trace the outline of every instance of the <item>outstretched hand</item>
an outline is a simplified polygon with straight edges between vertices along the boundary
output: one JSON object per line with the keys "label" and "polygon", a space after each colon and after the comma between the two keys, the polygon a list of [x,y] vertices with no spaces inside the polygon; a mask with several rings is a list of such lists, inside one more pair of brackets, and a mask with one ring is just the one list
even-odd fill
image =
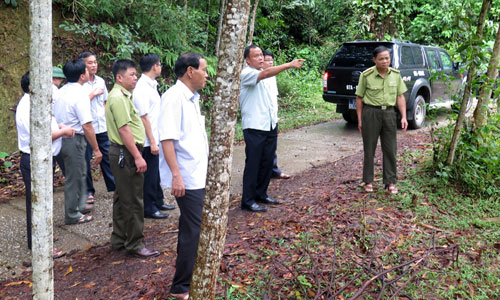
{"label": "outstretched hand", "polygon": [[296,59],[290,62],[290,66],[293,68],[300,68],[302,67],[304,62],[307,60],[305,59]]}

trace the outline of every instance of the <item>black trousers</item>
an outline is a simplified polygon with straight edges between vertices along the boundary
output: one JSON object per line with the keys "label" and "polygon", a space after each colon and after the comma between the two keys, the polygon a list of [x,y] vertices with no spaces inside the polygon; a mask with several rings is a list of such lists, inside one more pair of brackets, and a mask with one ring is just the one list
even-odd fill
{"label": "black trousers", "polygon": [[195,190],[186,190],[183,197],[176,198],[177,203],[180,210],[178,240],[176,266],[176,270],[171,288],[171,293],[179,294],[189,292],[190,284],[194,266],[196,259],[199,240],[205,189],[199,189]]}
{"label": "black trousers", "polygon": [[256,199],[263,199],[267,198],[267,190],[272,174],[274,154],[276,153],[278,126],[276,126],[274,130],[266,131],[251,129],[247,129],[243,130],[245,142],[245,155],[246,153],[245,165],[243,177],[243,184],[242,205],[249,206],[255,203]]}
{"label": "black trousers", "polygon": [[142,155],[147,164],[147,170],[144,174],[144,186],[143,190],[144,206],[144,215],[151,215],[157,212],[159,207],[164,204],[164,198],[163,191],[160,184],[159,165],[159,155],[153,155],[151,152],[151,147],[143,147]]}

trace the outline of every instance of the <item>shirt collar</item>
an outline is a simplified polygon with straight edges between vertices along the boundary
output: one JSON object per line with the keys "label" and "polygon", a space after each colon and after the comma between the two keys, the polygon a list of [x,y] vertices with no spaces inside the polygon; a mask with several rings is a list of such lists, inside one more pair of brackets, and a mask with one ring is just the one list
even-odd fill
{"label": "shirt collar", "polygon": [[115,84],[113,88],[113,89],[116,88],[120,90],[122,94],[129,98],[130,100],[132,96],[132,93],[120,85],[121,84],[115,83]]}
{"label": "shirt collar", "polygon": [[[378,71],[377,67],[375,65],[374,70],[374,72],[375,76],[379,76],[382,77]],[[386,75],[390,73],[391,71],[391,70],[389,67],[388,70],[386,74]]]}
{"label": "shirt collar", "polygon": [[199,98],[199,94],[196,92],[193,93],[181,80],[177,80],[176,83],[177,86],[178,84],[180,88],[183,95],[191,101],[193,101]]}
{"label": "shirt collar", "polygon": [[156,88],[158,84],[158,82],[154,79],[153,79],[148,76],[144,74],[142,74],[139,80],[143,80],[144,81],[149,85],[154,88]]}

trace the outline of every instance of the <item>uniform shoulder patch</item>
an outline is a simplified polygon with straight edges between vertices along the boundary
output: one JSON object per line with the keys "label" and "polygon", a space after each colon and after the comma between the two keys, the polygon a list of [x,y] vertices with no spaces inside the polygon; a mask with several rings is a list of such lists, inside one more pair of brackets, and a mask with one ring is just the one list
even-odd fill
{"label": "uniform shoulder patch", "polygon": [[400,73],[400,71],[394,68],[390,67],[389,68],[390,70],[396,73]]}
{"label": "uniform shoulder patch", "polygon": [[370,67],[372,68],[369,68],[363,72],[363,75],[368,75],[374,72],[374,67]]}

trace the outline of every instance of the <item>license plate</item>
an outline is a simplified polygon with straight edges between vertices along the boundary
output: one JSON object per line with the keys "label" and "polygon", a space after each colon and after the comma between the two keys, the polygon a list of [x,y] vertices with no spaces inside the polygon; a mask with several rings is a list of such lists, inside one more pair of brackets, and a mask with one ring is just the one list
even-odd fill
{"label": "license plate", "polygon": [[349,102],[349,109],[354,109],[355,111],[356,107],[356,100],[354,99],[350,99]]}

